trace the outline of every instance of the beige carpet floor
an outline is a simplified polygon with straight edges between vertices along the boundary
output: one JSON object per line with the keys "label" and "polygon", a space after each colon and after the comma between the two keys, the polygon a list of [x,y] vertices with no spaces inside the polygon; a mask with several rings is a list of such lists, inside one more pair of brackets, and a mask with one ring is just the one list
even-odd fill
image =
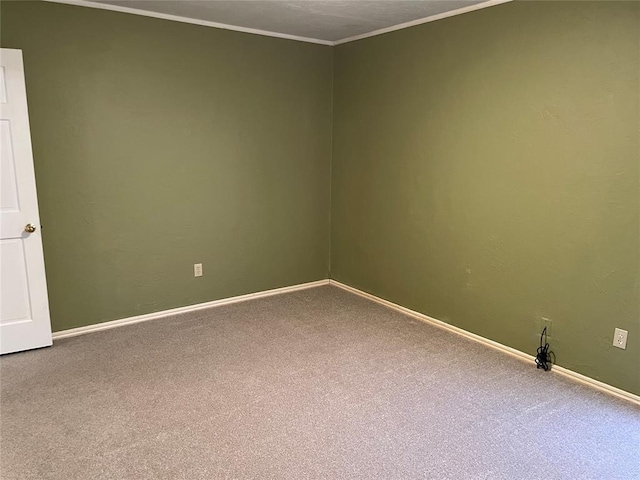
{"label": "beige carpet floor", "polygon": [[542,372],[525,362],[418,321],[334,287],[326,286],[172,317],[57,341],[52,348],[4,356],[0,360],[0,474],[2,479],[202,479],[232,478],[275,479],[447,479],[640,479],[640,408],[551,373]]}

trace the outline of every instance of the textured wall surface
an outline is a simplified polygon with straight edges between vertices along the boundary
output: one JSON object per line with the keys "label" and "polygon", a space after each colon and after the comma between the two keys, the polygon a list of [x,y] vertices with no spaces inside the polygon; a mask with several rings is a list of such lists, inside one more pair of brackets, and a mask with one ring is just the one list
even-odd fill
{"label": "textured wall surface", "polygon": [[[542,316],[553,320],[550,342],[560,365],[639,395],[640,387],[639,209],[640,205],[639,136],[640,4],[633,2],[515,2],[340,46],[335,48],[333,165],[332,170],[332,278],[526,352],[535,354]],[[630,331],[627,351],[612,347],[614,327]]]}
{"label": "textured wall surface", "polygon": [[[53,329],[59,330],[241,294],[326,278],[329,270],[329,236],[332,51],[327,47],[73,6],[35,2],[2,2],[2,47],[23,49],[36,173]],[[193,278],[193,263],[204,263],[204,277]]]}
{"label": "textured wall surface", "polygon": [[[640,259],[639,58],[640,4],[633,2],[515,2],[335,47],[331,264],[333,278],[521,350],[534,354],[543,316],[553,321],[550,341],[559,365],[640,394]],[[58,330],[327,277],[329,268],[329,197],[332,107],[332,50],[326,47],[72,6],[31,2],[1,2],[1,46],[23,49],[53,327]],[[615,326],[630,331],[627,351],[611,346]],[[192,264],[204,263],[204,278],[193,278]]]}

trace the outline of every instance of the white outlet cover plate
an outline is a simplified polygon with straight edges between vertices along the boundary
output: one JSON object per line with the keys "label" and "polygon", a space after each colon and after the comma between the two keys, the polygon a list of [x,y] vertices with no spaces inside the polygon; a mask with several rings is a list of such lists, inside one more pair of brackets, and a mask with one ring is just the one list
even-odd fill
{"label": "white outlet cover plate", "polygon": [[203,271],[202,264],[194,264],[194,276],[196,277],[200,277],[203,275]]}
{"label": "white outlet cover plate", "polygon": [[628,331],[617,328],[616,328],[614,332],[613,346],[623,349],[626,349]]}

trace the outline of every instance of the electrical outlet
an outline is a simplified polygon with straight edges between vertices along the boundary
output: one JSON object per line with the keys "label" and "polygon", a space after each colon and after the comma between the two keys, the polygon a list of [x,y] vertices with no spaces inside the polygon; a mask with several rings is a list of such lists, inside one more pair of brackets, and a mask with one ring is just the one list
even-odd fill
{"label": "electrical outlet", "polygon": [[628,331],[617,328],[616,328],[614,332],[613,346],[623,349],[626,349]]}
{"label": "electrical outlet", "polygon": [[203,268],[201,263],[197,264],[194,264],[194,277],[201,277],[203,274]]}

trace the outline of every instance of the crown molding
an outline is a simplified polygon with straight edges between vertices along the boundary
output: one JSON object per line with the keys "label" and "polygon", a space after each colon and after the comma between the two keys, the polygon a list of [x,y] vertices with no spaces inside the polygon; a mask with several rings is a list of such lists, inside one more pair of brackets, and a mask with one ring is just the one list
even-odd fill
{"label": "crown molding", "polygon": [[155,12],[140,9],[83,0],[43,0],[52,3],[57,3],[106,10],[143,16],[179,22],[252,34],[323,45],[335,46],[411,27],[458,15],[510,2],[514,0],[490,0],[473,5],[414,20],[335,41],[324,40],[257,29],[238,26]]}
{"label": "crown molding", "polygon": [[362,34],[335,41],[331,44],[334,46],[343,44],[403,29],[431,22],[458,15],[510,2],[514,0],[489,0],[484,2],[469,6],[414,20]]}
{"label": "crown molding", "polygon": [[95,2],[83,0],[43,0],[48,2],[106,10],[143,16],[178,22],[241,32],[284,39],[324,45],[333,46],[334,42],[318,39],[256,29],[202,20],[174,15],[155,12],[139,9]]}

